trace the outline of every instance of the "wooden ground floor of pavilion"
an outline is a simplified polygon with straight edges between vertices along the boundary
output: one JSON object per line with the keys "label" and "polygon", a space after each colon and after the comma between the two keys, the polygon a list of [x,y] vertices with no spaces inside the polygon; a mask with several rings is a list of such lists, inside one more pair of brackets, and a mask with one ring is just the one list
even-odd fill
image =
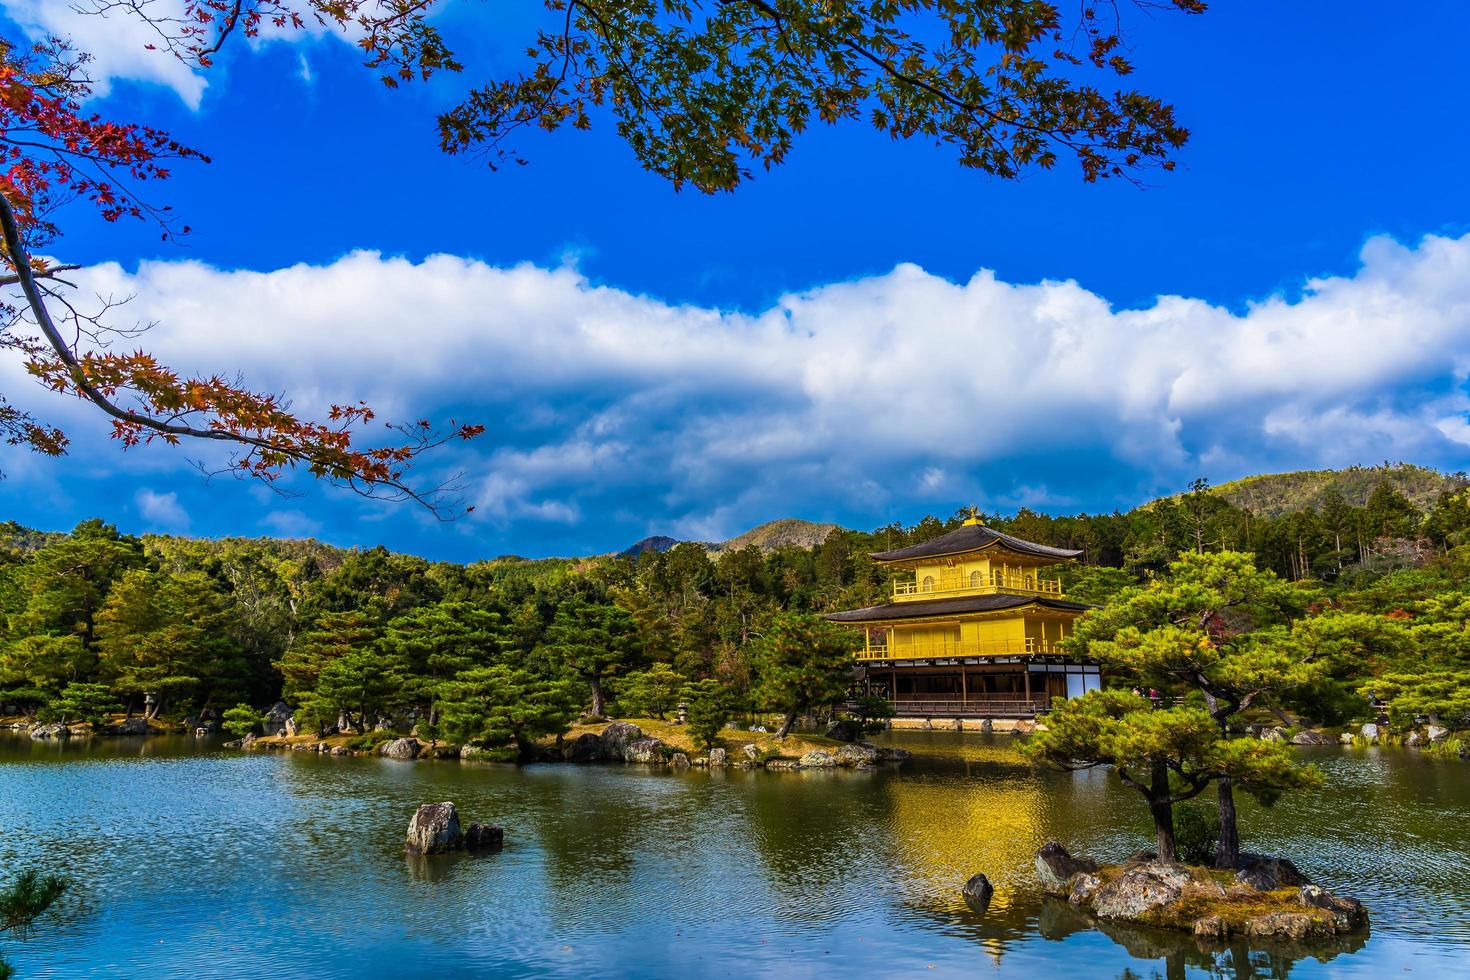
{"label": "wooden ground floor of pavilion", "polygon": [[867,690],[885,697],[893,704],[896,718],[1033,718],[1048,711],[1056,701],[1101,688],[1099,666],[1062,656],[1040,654],[912,661],[870,661],[860,665],[860,682]]}

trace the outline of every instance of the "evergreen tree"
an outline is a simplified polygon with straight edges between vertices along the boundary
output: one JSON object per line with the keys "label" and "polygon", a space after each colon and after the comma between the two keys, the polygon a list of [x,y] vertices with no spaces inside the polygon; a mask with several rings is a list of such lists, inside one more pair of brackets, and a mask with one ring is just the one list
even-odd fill
{"label": "evergreen tree", "polygon": [[1363,519],[1366,534],[1371,539],[1382,537],[1408,538],[1416,536],[1420,519],[1419,513],[1411,501],[1395,488],[1391,482],[1385,479],[1378,483],[1370,495],[1364,508]]}
{"label": "evergreen tree", "polygon": [[80,721],[95,726],[101,724],[107,714],[117,706],[117,699],[106,685],[94,683],[69,683],[58,695],[47,703],[43,711],[43,720],[69,724]]}
{"label": "evergreen tree", "polygon": [[809,614],[787,613],[775,617],[757,646],[756,671],[759,681],[759,693],[766,704],[785,715],[777,734],[778,739],[786,737],[800,713],[841,700],[852,683],[853,655],[859,643],[855,632]]}
{"label": "evergreen tree", "polygon": [[360,612],[348,611],[324,614],[313,629],[304,634],[274,665],[283,677],[282,697],[295,705],[314,691],[321,673],[329,664],[355,649],[363,649],[378,643],[380,631],[373,621]]}
{"label": "evergreen tree", "polygon": [[697,748],[707,752],[717,744],[719,733],[731,719],[737,709],[734,698],[728,687],[717,679],[709,678],[685,685],[681,694],[688,708],[687,729]]}
{"label": "evergreen tree", "polygon": [[1047,716],[1047,724],[1022,746],[1022,753],[1037,763],[1059,769],[1081,769],[1105,765],[1114,768],[1122,782],[1145,797],[1154,824],[1158,859],[1168,862],[1177,860],[1172,806],[1201,793],[1213,781],[1225,778],[1268,801],[1285,790],[1316,787],[1321,781],[1317,771],[1295,765],[1289,746],[1255,739],[1229,739],[1222,734],[1215,719],[1201,709],[1190,707],[1156,708],[1148,698],[1117,690],[1090,692],[1080,698],[1065,700]]}
{"label": "evergreen tree", "polygon": [[624,713],[629,713],[638,716],[662,719],[676,708],[679,702],[682,690],[688,682],[686,677],[676,671],[667,663],[655,662],[648,670],[628,674],[621,685],[617,700]]}
{"label": "evergreen tree", "polygon": [[[66,879],[55,875],[43,875],[35,869],[25,869],[18,874],[15,881],[0,891],[0,933],[9,932],[23,937],[40,917],[53,907],[71,885]],[[0,980],[9,980],[14,974],[13,968],[0,956]]]}
{"label": "evergreen tree", "polygon": [[316,704],[318,713],[324,707],[338,715],[343,729],[354,728],[366,733],[372,726],[374,719],[405,704],[408,699],[408,684],[399,660],[378,643],[350,649],[324,666],[308,699]]}
{"label": "evergreen tree", "polygon": [[617,605],[573,600],[559,607],[548,633],[548,646],[560,667],[583,681],[591,693],[591,714],[596,717],[605,715],[604,681],[637,666],[642,651],[637,625],[629,613]]}
{"label": "evergreen tree", "polygon": [[451,601],[422,606],[389,622],[383,640],[384,647],[396,657],[413,688],[412,697],[424,705],[427,721],[431,726],[437,722],[436,692],[441,684],[463,671],[497,662],[508,642],[502,618],[498,612],[465,601]]}
{"label": "evergreen tree", "polygon": [[[1279,632],[1260,634],[1262,628],[1285,623],[1305,609],[1305,595],[1270,572],[1256,569],[1252,556],[1233,551],[1210,554],[1186,553],[1170,566],[1169,575],[1121,593],[1106,607],[1079,619],[1072,643],[1081,652],[1150,686],[1202,694],[1211,717],[1222,736],[1234,715],[1275,693],[1306,686],[1321,676],[1324,668],[1309,649],[1288,644]],[[1223,868],[1238,866],[1239,840],[1231,777],[1227,773],[1218,783],[1221,835],[1218,861]]]}
{"label": "evergreen tree", "polygon": [[530,758],[537,738],[552,735],[560,736],[568,730],[578,708],[578,699],[571,682],[537,677],[529,672],[502,665],[470,669],[443,685],[440,692],[441,716],[440,726],[446,737],[459,743],[497,746],[513,741],[519,758]]}
{"label": "evergreen tree", "polygon": [[77,635],[89,649],[94,639],[95,621],[114,582],[129,570],[142,567],[144,559],[141,543],[135,538],[120,535],[114,526],[93,519],[79,523],[70,534],[47,543],[32,556],[19,574],[18,587],[25,597],[25,602],[9,627],[15,635]]}
{"label": "evergreen tree", "polygon": [[150,717],[166,712],[173,700],[198,695],[206,705],[216,690],[235,688],[238,694],[242,670],[229,614],[212,583],[198,571],[177,575],[138,569],[127,572],[113,587],[97,616],[96,631],[100,670],[118,692],[131,699],[149,692],[158,695]]}

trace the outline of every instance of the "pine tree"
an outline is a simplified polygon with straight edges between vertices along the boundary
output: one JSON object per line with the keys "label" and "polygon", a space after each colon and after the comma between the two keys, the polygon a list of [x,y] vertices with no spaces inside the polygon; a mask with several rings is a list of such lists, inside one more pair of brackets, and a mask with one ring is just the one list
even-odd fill
{"label": "pine tree", "polygon": [[809,614],[784,613],[774,619],[757,646],[756,667],[759,694],[766,704],[785,715],[776,737],[785,738],[799,715],[816,707],[833,704],[843,698],[852,682],[853,655],[859,642],[855,632]]}
{"label": "pine tree", "polygon": [[559,608],[548,632],[548,648],[562,668],[581,679],[588,687],[591,697],[591,714],[596,717],[605,715],[604,681],[637,666],[641,656],[642,648],[636,623],[627,611],[616,605],[572,600]]}
{"label": "pine tree", "polygon": [[578,700],[571,682],[536,677],[528,671],[497,665],[472,669],[443,684],[440,691],[441,717],[440,727],[447,738],[461,743],[496,746],[513,741],[519,758],[528,759],[533,752],[535,739],[548,735],[561,735],[567,731],[577,711]]}

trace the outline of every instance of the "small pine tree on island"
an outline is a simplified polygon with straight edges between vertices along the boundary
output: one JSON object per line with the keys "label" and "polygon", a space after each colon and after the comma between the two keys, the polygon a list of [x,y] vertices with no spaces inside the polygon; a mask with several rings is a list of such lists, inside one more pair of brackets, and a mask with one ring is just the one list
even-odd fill
{"label": "small pine tree on island", "polygon": [[1214,781],[1225,778],[1268,804],[1285,790],[1313,788],[1321,783],[1316,769],[1296,765],[1288,745],[1254,739],[1232,739],[1224,736],[1212,715],[1199,707],[1158,708],[1145,696],[1122,691],[1092,691],[1080,698],[1066,700],[1046,717],[1046,728],[1034,734],[1021,749],[1023,755],[1043,766],[1070,771],[1110,765],[1124,784],[1143,795],[1154,823],[1158,859],[1169,863],[1177,860],[1173,806],[1198,795]]}

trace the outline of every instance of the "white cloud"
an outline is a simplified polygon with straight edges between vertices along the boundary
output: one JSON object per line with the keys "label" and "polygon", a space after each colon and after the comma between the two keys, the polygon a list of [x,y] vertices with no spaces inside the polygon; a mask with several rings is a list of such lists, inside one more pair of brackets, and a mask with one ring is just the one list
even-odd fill
{"label": "white cloud", "polygon": [[789,512],[801,501],[877,513],[921,487],[965,493],[955,504],[1047,505],[1177,487],[1201,473],[1219,481],[1241,470],[1410,459],[1460,468],[1470,403],[1463,391],[1470,342],[1470,242],[1467,238],[1428,238],[1413,248],[1377,238],[1365,247],[1355,275],[1309,282],[1299,299],[1269,298],[1237,313],[1187,297],[1162,297],[1146,309],[1120,310],[1073,282],[1006,284],[987,271],[958,284],[905,264],[891,273],[791,294],[755,315],[671,303],[591,283],[573,268],[495,267],[449,255],[416,263],[362,251],[325,266],[302,265],[268,272],[226,271],[191,262],[145,264],[134,273],[106,264],[83,275],[85,291],[138,297],[129,315],[159,323],[146,342],[171,365],[188,371],[243,370],[256,388],[289,391],[303,411],[365,397],[390,418],[455,415],[490,425],[482,446],[460,453],[481,517],[583,526],[599,508],[632,509],[711,536],[757,517]]}
{"label": "white cloud", "polygon": [[190,523],[189,514],[179,502],[177,492],[160,493],[144,488],[135,493],[135,503],[141,516],[152,526],[169,530],[186,530]]}
{"label": "white cloud", "polygon": [[[87,72],[95,79],[95,95],[104,96],[110,92],[113,80],[128,80],[158,84],[171,89],[192,109],[198,108],[207,84],[205,78],[166,51],[148,49],[159,40],[154,30],[139,17],[120,11],[104,15],[85,12],[87,5],[63,0],[0,0],[0,7],[34,40],[55,36],[70,39],[77,50],[93,56]],[[151,16],[160,19],[180,17],[185,7],[183,0],[153,0],[147,7]]]}
{"label": "white cloud", "polygon": [[[88,0],[0,0],[0,9],[36,42],[52,36],[70,40],[76,51],[92,56],[86,70],[94,82],[94,95],[105,98],[117,80],[155,84],[173,90],[189,109],[198,110],[211,77],[220,69],[202,70],[191,66],[165,49],[157,30],[141,16],[123,6],[97,14]],[[225,53],[240,49],[258,50],[263,45],[280,42],[307,42],[330,34],[350,44],[356,41],[359,31],[336,29],[307,16],[301,27],[276,27],[267,17],[257,36],[248,38],[236,31]],[[150,19],[165,28],[185,16],[186,0],[145,0],[143,7]],[[299,55],[299,76],[305,84],[312,85],[314,74],[304,52]]]}

